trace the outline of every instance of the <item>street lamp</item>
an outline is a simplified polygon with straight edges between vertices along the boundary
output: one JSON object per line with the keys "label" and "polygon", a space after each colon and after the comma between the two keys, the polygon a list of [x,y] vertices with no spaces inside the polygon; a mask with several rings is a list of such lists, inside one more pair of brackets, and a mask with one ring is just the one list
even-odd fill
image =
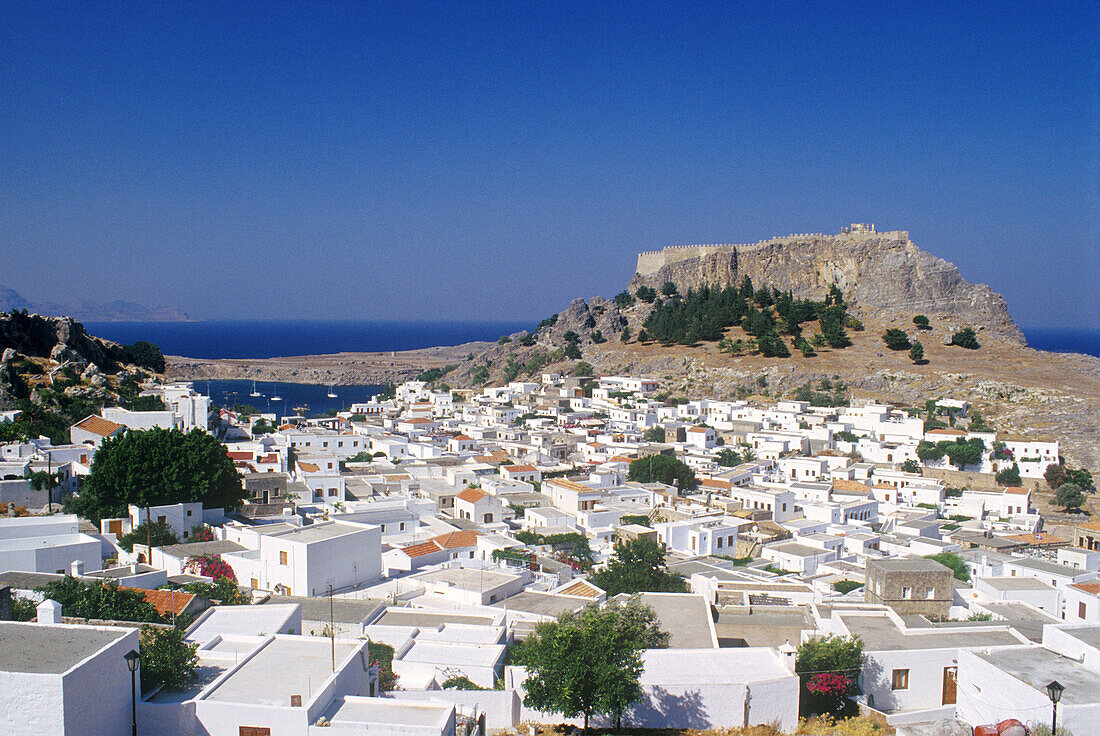
{"label": "street lamp", "polygon": [[1056,736],[1057,732],[1056,728],[1057,720],[1057,705],[1061,698],[1065,687],[1055,680],[1049,683],[1046,687],[1048,696],[1052,703],[1052,727],[1051,732],[1052,736]]}
{"label": "street lamp", "polygon": [[131,650],[123,656],[131,673],[132,716],[132,736],[137,736],[136,707],[136,673],[138,669],[140,661],[140,656],[137,651]]}

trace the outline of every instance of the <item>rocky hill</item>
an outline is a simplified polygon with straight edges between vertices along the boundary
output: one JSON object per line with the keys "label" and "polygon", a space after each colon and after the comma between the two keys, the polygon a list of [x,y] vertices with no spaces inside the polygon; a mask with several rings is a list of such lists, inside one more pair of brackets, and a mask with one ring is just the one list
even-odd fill
{"label": "rocky hill", "polygon": [[893,314],[923,314],[983,328],[986,333],[1025,345],[1025,338],[1010,316],[1004,298],[985,285],[966,282],[955,265],[919,249],[909,238],[909,231],[875,232],[873,226],[855,225],[836,235],[814,234],[793,235],[745,245],[680,246],[639,254],[637,270],[628,288],[632,293],[642,286],[657,288],[669,280],[683,292],[706,283],[714,287],[737,283],[747,274],[756,285],[765,284],[794,292],[794,297],[817,299],[836,282],[859,315],[883,311]]}
{"label": "rocky hill", "polygon": [[[34,399],[37,385],[46,382],[53,385],[50,374],[63,366],[81,380],[76,382],[70,376],[70,396],[85,393],[104,394],[110,382],[103,378],[124,372],[152,374],[147,365],[139,369],[134,363],[147,363],[148,354],[135,352],[134,348],[89,335],[81,323],[69,317],[47,317],[20,310],[0,314],[0,409],[12,409],[18,399]],[[158,355],[155,346],[145,345]]]}

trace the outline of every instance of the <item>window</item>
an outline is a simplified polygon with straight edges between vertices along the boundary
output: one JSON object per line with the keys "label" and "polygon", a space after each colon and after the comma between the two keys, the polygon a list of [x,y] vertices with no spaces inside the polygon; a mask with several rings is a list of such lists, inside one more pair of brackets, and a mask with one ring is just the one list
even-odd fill
{"label": "window", "polygon": [[935,589],[933,588],[929,588],[926,592],[926,599],[931,600],[935,598]]}
{"label": "window", "polygon": [[894,669],[892,672],[891,690],[904,690],[908,689],[909,681],[909,669]]}
{"label": "window", "polygon": [[192,510],[188,510],[187,509],[186,514],[189,518],[193,514]]}
{"label": "window", "polygon": [[903,586],[901,590],[901,598],[906,599],[912,599],[912,588],[908,586]]}
{"label": "window", "polygon": [[721,549],[722,547],[723,549],[723,539],[720,535],[718,538],[717,536],[717,548]]}
{"label": "window", "polygon": [[288,564],[288,553],[285,551],[279,551],[279,559],[280,565],[284,565],[284,566]]}
{"label": "window", "polygon": [[1086,619],[1086,602],[1079,602],[1078,609],[1078,618],[1082,619]]}
{"label": "window", "polygon": [[405,522],[400,522],[399,527],[399,531],[404,531],[405,529]]}

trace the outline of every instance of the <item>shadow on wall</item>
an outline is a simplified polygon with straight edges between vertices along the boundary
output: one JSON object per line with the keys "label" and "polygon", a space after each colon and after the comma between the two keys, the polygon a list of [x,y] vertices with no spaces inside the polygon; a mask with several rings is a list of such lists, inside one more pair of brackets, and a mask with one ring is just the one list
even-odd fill
{"label": "shadow on wall", "polygon": [[[897,700],[893,693],[888,676],[880,663],[868,657],[861,674],[862,691],[869,699],[868,705],[880,711],[888,711],[897,708]],[[872,696],[875,692],[878,696]]]}
{"label": "shadow on wall", "polygon": [[676,695],[659,686],[645,687],[645,693],[641,702],[631,708],[623,717],[623,726],[688,728],[703,729],[711,726],[700,694],[698,690]]}

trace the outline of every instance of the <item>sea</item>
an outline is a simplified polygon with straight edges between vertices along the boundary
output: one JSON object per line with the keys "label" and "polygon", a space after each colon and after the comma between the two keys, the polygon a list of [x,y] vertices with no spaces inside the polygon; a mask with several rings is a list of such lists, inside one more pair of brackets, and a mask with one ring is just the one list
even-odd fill
{"label": "sea", "polygon": [[[354,352],[398,351],[460,344],[473,341],[496,341],[500,336],[535,328],[535,322],[505,321],[325,321],[226,320],[185,322],[89,322],[84,325],[90,334],[125,344],[143,340],[157,344],[165,354],[199,358],[262,358]],[[354,385],[330,387],[307,384],[254,382],[241,380],[195,381],[195,389],[211,397],[215,405],[230,408],[237,404],[250,406],[257,411],[284,416],[301,413],[306,416],[322,416],[330,412],[348,410],[353,403],[364,402],[382,389],[375,385]]]}
{"label": "sea", "polygon": [[[324,321],[228,320],[185,322],[133,322],[85,323],[88,333],[126,344],[145,339],[158,345],[165,354],[202,358],[260,358],[352,352],[374,352],[415,349],[477,341],[494,341],[501,336],[535,328],[533,323],[516,321]],[[381,390],[379,386],[366,385],[329,387],[306,384],[273,384],[234,380],[196,381],[196,389],[211,396],[217,406],[251,405],[254,409],[283,416],[294,414],[297,406],[305,416],[318,416],[348,409],[352,403],[366,401]],[[1100,357],[1100,330],[1028,328],[1023,329],[1030,346],[1045,351],[1083,353]],[[262,396],[250,396],[254,391]]]}

